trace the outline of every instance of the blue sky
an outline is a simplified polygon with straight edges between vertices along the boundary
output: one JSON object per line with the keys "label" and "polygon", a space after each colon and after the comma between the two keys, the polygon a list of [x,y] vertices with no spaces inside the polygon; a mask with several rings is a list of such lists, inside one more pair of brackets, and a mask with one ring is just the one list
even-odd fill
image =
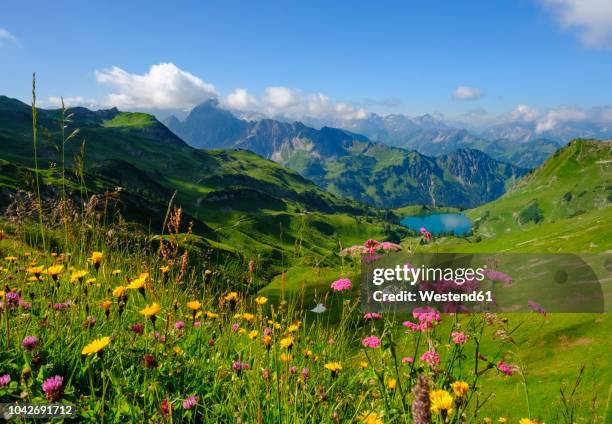
{"label": "blue sky", "polygon": [[[521,104],[542,111],[561,107],[590,108],[612,104],[612,8],[607,0],[425,1],[369,2],[298,1],[254,2],[160,2],[6,2],[0,17],[0,93],[25,100],[29,98],[31,71],[37,71],[40,102],[54,103],[53,97],[63,96],[74,102],[104,107],[114,102],[124,109],[186,109],[199,99],[213,94],[229,105],[268,114],[280,113],[285,106],[295,114],[348,114],[361,110],[406,114],[441,113],[448,117],[508,113]],[[151,72],[151,67],[163,63],[173,65]]]}

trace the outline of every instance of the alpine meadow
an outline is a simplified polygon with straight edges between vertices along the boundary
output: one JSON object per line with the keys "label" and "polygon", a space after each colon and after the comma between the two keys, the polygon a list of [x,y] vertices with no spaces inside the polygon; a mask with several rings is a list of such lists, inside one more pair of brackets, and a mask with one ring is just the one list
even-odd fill
{"label": "alpine meadow", "polygon": [[[612,88],[611,8],[595,0],[528,1],[518,4],[444,2],[445,14],[426,4],[269,4],[234,6],[212,3],[173,5],[103,4],[11,5],[0,19],[0,55],[6,58],[0,84],[0,417],[11,422],[170,423],[612,424],[612,317],[612,106],[604,94]],[[411,285],[422,301],[398,300],[400,269],[417,271]],[[425,278],[427,269],[462,270],[448,277]],[[372,308],[372,274],[385,297]],[[454,302],[451,293],[486,293],[469,301]],[[470,276],[467,268],[485,265]]]}

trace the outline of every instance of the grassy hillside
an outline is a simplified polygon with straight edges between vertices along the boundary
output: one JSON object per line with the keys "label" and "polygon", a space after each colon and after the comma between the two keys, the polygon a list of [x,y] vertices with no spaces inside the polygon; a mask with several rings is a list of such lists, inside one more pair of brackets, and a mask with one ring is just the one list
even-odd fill
{"label": "grassy hillside", "polygon": [[438,248],[443,251],[488,252],[511,251],[540,252],[593,252],[611,250],[612,244],[612,142],[575,140],[557,152],[541,166],[518,182],[515,188],[497,200],[466,212],[474,224],[474,236],[459,241],[453,238],[442,240]]}
{"label": "grassy hillside", "polygon": [[[68,109],[67,135],[78,128],[78,134],[65,144],[66,168],[72,168],[83,147],[86,193],[98,193],[122,187],[125,214],[142,223],[154,233],[160,232],[168,203],[172,197],[196,223],[193,230],[215,245],[249,256],[256,256],[276,262],[336,260],[331,253],[340,243],[349,244],[357,242],[365,235],[378,238],[397,237],[406,232],[400,227],[385,223],[374,215],[378,213],[324,191],[297,173],[247,151],[231,150],[205,151],[191,148],[149,114],[120,112],[115,109],[94,112],[83,108]],[[34,182],[31,108],[16,100],[0,97],[0,159],[6,160],[0,182],[6,188],[0,200],[7,204],[9,190],[17,188],[32,191]],[[43,186],[51,185],[61,179],[62,142],[59,131],[61,114],[59,110],[38,110],[39,138],[37,148]],[[80,182],[69,170],[67,186],[73,196],[81,197]],[[42,190],[51,195],[55,190]]]}

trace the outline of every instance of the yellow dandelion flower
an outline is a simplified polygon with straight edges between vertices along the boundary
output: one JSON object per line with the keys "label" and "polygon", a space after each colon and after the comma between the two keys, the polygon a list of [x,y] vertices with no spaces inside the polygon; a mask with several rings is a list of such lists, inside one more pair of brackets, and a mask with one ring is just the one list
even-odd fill
{"label": "yellow dandelion flower", "polygon": [[56,265],[49,267],[45,272],[46,274],[50,276],[55,277],[61,273],[64,268],[64,265]]}
{"label": "yellow dandelion flower", "polygon": [[186,305],[190,310],[195,311],[199,310],[201,308],[202,304],[198,300],[194,300],[186,303]]}
{"label": "yellow dandelion flower", "polygon": [[445,390],[434,390],[429,393],[431,408],[432,413],[439,414],[444,410],[447,415],[451,413],[453,405],[453,399],[449,392]]}
{"label": "yellow dandelion flower", "polygon": [[469,389],[469,384],[463,381],[456,381],[450,385],[456,397],[465,397]]}
{"label": "yellow dandelion flower", "polygon": [[326,364],[325,363],[325,368],[332,372],[332,373],[336,373],[343,369],[340,363],[338,362],[331,362]]}
{"label": "yellow dandelion flower", "polygon": [[236,292],[230,292],[223,298],[224,300],[229,302],[230,301],[236,301],[238,298],[238,293]]}
{"label": "yellow dandelion flower", "polygon": [[242,318],[249,322],[253,321],[255,317],[256,316],[250,313],[244,313],[242,316]]}
{"label": "yellow dandelion flower", "polygon": [[206,311],[206,317],[210,319],[214,319],[219,317],[220,316],[216,313],[211,311]]}
{"label": "yellow dandelion flower", "polygon": [[160,272],[161,270],[162,274],[167,274],[169,272],[170,268],[171,267],[167,265],[165,266],[160,267]]}
{"label": "yellow dandelion flower", "polygon": [[160,305],[156,303],[152,303],[154,304],[149,305],[140,311],[140,314],[144,315],[146,317],[152,317],[158,314],[161,310]]}
{"label": "yellow dandelion flower", "polygon": [[93,253],[92,251],[92,256],[88,259],[91,263],[95,265],[99,265],[104,257],[104,253],[99,251],[94,251]]}
{"label": "yellow dandelion flower", "polygon": [[249,334],[249,338],[254,339],[258,336],[259,332],[256,330],[252,330]]}
{"label": "yellow dandelion flower", "polygon": [[304,355],[307,359],[308,358],[312,357],[313,353],[312,351],[307,349],[307,350],[304,351]]}
{"label": "yellow dandelion flower", "polygon": [[4,259],[9,262],[13,262],[17,261],[17,257],[13,256],[6,256]]}
{"label": "yellow dandelion flower", "polygon": [[245,334],[247,330],[243,328],[239,328],[238,331],[239,334]]}
{"label": "yellow dandelion flower", "polygon": [[259,296],[255,298],[255,302],[260,306],[266,304],[268,300],[266,297],[262,296]]}
{"label": "yellow dandelion flower", "polygon": [[38,276],[43,273],[44,269],[44,266],[29,266],[31,267],[27,268],[27,272],[36,276]]}
{"label": "yellow dandelion flower", "polygon": [[4,298],[5,296],[5,291],[1,290],[0,291],[0,298]]}
{"label": "yellow dandelion flower", "polygon": [[284,362],[288,362],[293,360],[293,355],[288,353],[282,353],[280,357],[281,361]]}
{"label": "yellow dandelion flower", "polygon": [[272,337],[269,335],[264,335],[262,339],[262,343],[266,346],[270,346],[270,345],[272,341]]}
{"label": "yellow dandelion flower", "polygon": [[71,283],[75,283],[77,281],[81,280],[84,276],[88,274],[88,271],[82,270],[78,270],[80,271],[75,271],[71,274],[70,281]]}
{"label": "yellow dandelion flower", "polygon": [[183,352],[183,351],[180,347],[176,346],[173,349],[174,353],[178,355],[178,354],[182,354]]}
{"label": "yellow dandelion flower", "polygon": [[112,293],[114,297],[118,298],[123,296],[124,295],[126,291],[126,287],[122,286],[119,286],[115,288]]}
{"label": "yellow dandelion flower", "polygon": [[508,419],[504,417],[499,417],[498,422],[499,423],[504,424],[508,423]]}
{"label": "yellow dandelion flower", "polygon": [[383,424],[383,420],[382,419],[376,412],[368,411],[369,412],[365,412],[359,416],[359,419],[360,423],[365,424]]}
{"label": "yellow dandelion flower", "polygon": [[537,424],[537,421],[527,418],[522,418],[519,422],[519,424]]}
{"label": "yellow dandelion flower", "polygon": [[119,275],[123,272],[119,269],[115,269],[111,271],[111,275],[114,276]]}
{"label": "yellow dandelion flower", "polygon": [[291,349],[294,343],[294,338],[289,336],[280,340],[279,345],[283,348]]}
{"label": "yellow dandelion flower", "polygon": [[287,332],[292,333],[292,332],[296,332],[300,328],[301,322],[299,322],[299,321],[295,323],[290,325],[287,329]]}
{"label": "yellow dandelion flower", "polygon": [[90,278],[85,281],[85,283],[90,285],[96,282],[98,280],[95,278]]}
{"label": "yellow dandelion flower", "polygon": [[139,278],[132,280],[128,286],[126,288],[130,290],[139,290],[144,288],[145,284],[145,280],[140,278]]}
{"label": "yellow dandelion flower", "polygon": [[360,368],[365,369],[367,369],[369,365],[368,362],[364,361],[361,361],[360,364]]}
{"label": "yellow dandelion flower", "polygon": [[33,282],[40,281],[39,278],[40,277],[32,276],[28,278],[28,281]]}
{"label": "yellow dandelion flower", "polygon": [[107,336],[102,338],[93,341],[89,344],[83,348],[82,353],[84,355],[89,355],[100,352],[100,351],[110,343],[110,337]]}
{"label": "yellow dandelion flower", "polygon": [[112,301],[110,300],[103,300],[105,301],[101,302],[101,307],[106,310],[108,310],[112,305]]}
{"label": "yellow dandelion flower", "polygon": [[397,384],[397,380],[393,378],[390,378],[387,383],[387,387],[391,390],[395,390]]}

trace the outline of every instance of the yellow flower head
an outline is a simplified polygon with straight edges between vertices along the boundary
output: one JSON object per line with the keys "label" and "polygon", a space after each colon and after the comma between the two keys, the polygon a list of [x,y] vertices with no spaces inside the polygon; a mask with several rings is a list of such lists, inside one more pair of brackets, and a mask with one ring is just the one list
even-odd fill
{"label": "yellow flower head", "polygon": [[242,316],[242,318],[249,322],[254,321],[252,320],[256,317],[253,314],[249,313],[244,313]]}
{"label": "yellow flower head", "polygon": [[125,288],[132,290],[139,290],[145,287],[145,279],[138,278],[133,280],[132,280],[128,286]]}
{"label": "yellow flower head", "polygon": [[264,335],[262,339],[262,343],[266,346],[268,346],[270,345],[272,341],[272,337],[269,335]]}
{"label": "yellow flower head", "polygon": [[360,368],[365,369],[367,369],[369,365],[368,362],[364,361],[361,361],[360,364]]}
{"label": "yellow flower head", "polygon": [[71,274],[70,281],[71,283],[75,283],[77,281],[81,280],[88,272],[84,270],[78,270],[80,271],[75,271]]}
{"label": "yellow flower head", "polygon": [[223,299],[228,302],[231,301],[236,301],[238,298],[238,293],[236,292],[230,292],[226,296],[225,295]]}
{"label": "yellow flower head", "polygon": [[64,268],[64,265],[55,265],[50,267],[46,270],[46,274],[52,277],[57,277],[61,272]]}
{"label": "yellow flower head", "polygon": [[94,251],[89,259],[90,262],[95,265],[99,265],[104,257],[104,253],[99,251]]}
{"label": "yellow flower head", "polygon": [[112,305],[112,301],[110,300],[105,300],[101,303],[101,307],[106,310],[108,310]]}
{"label": "yellow flower head", "polygon": [[519,422],[519,424],[537,424],[537,421],[529,419],[530,418],[522,418]]}
{"label": "yellow flower head", "polygon": [[268,300],[266,297],[262,296],[259,296],[255,298],[255,302],[260,306],[266,304]]}
{"label": "yellow flower head", "polygon": [[292,360],[293,360],[293,355],[291,354],[286,353],[282,353],[280,357],[281,361],[284,362],[288,362]]}
{"label": "yellow flower head", "polygon": [[110,343],[110,337],[107,336],[102,338],[93,341],[89,344],[83,348],[82,353],[84,355],[89,355],[100,352],[100,351]]}
{"label": "yellow flower head", "polygon": [[287,332],[292,333],[292,332],[296,332],[300,328],[301,322],[300,323],[299,321],[295,323],[288,326],[290,327],[287,328]]}
{"label": "yellow flower head", "polygon": [[186,306],[191,310],[194,311],[196,311],[201,308],[202,304],[198,300],[195,300],[187,302]]}
{"label": "yellow flower head", "polygon": [[119,269],[115,269],[111,271],[111,275],[114,276],[119,275],[123,272]]}
{"label": "yellow flower head", "polygon": [[5,296],[5,291],[1,290],[0,291],[0,298],[4,298]]}
{"label": "yellow flower head", "polygon": [[451,384],[451,387],[455,396],[458,397],[465,397],[469,389],[469,384],[463,381],[455,381],[455,382]]}
{"label": "yellow flower head", "polygon": [[8,256],[4,258],[5,260],[9,262],[13,262],[17,261],[17,257],[13,256]]}
{"label": "yellow flower head", "polygon": [[156,303],[152,303],[154,304],[149,305],[140,311],[140,313],[146,317],[151,317],[157,315],[161,310],[160,305]]}
{"label": "yellow flower head", "polygon": [[123,296],[124,295],[126,291],[126,287],[122,286],[118,286],[112,291],[113,296],[118,298]]}
{"label": "yellow flower head", "polygon": [[331,362],[326,364],[325,363],[325,368],[332,372],[332,373],[336,373],[343,369],[340,363],[338,362]]}
{"label": "yellow flower head", "polygon": [[499,423],[503,424],[508,423],[508,419],[504,417],[499,417],[498,422]]}
{"label": "yellow flower head", "polygon": [[363,424],[383,424],[383,421],[381,417],[375,412],[369,411],[370,412],[365,412],[359,416],[359,422]]}
{"label": "yellow flower head", "polygon": [[259,332],[256,330],[252,330],[249,334],[249,338],[254,339],[258,336]]}
{"label": "yellow flower head", "polygon": [[390,378],[387,383],[387,387],[391,390],[395,390],[397,384],[397,380],[393,378]]}
{"label": "yellow flower head", "polygon": [[167,274],[169,272],[170,268],[171,267],[167,265],[165,266],[160,267],[160,272],[161,270],[162,274]]}
{"label": "yellow flower head", "polygon": [[443,411],[450,415],[453,405],[453,399],[449,392],[445,390],[434,390],[430,391],[429,395],[432,413],[439,414]]}
{"label": "yellow flower head", "polygon": [[96,282],[97,281],[96,278],[90,278],[85,281],[85,283],[90,285]]}
{"label": "yellow flower head", "polygon": [[210,319],[214,319],[219,317],[220,316],[216,313],[211,311],[206,311],[206,317]]}
{"label": "yellow flower head", "polygon": [[27,269],[27,271],[28,273],[33,274],[37,276],[43,273],[44,269],[44,266],[32,266]]}
{"label": "yellow flower head", "polygon": [[279,343],[282,348],[286,348],[289,349],[293,346],[294,342],[294,341],[293,337],[290,336],[282,339],[281,339]]}

